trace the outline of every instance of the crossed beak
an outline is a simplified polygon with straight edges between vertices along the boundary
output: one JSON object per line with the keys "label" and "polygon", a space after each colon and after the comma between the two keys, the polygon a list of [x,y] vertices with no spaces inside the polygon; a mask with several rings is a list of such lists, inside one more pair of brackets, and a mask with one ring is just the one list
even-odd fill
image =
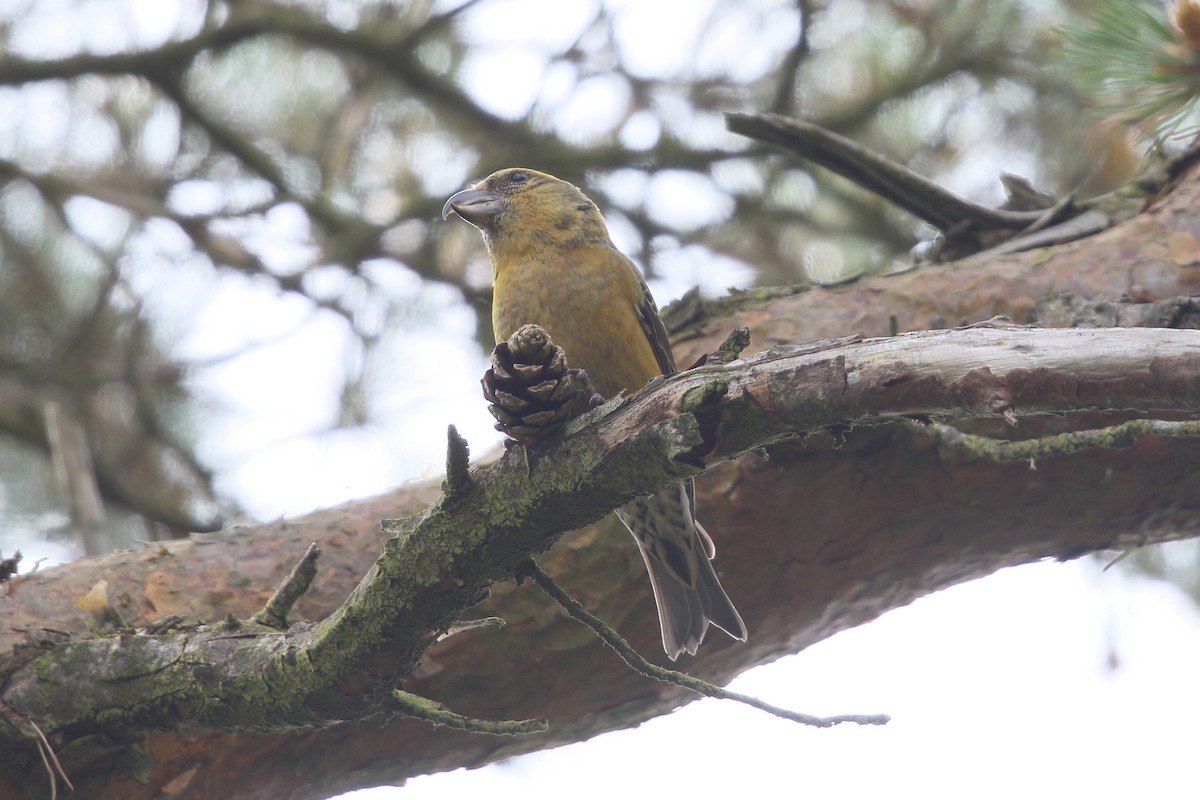
{"label": "crossed beak", "polygon": [[442,218],[446,220],[452,211],[474,226],[480,228],[485,227],[490,219],[500,213],[503,208],[504,197],[486,189],[470,188],[457,192],[448,199],[442,209]]}

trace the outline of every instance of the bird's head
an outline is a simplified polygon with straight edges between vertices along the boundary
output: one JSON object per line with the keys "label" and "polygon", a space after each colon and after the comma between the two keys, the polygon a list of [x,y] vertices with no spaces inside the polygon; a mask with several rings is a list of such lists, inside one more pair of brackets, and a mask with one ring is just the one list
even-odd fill
{"label": "bird's head", "polygon": [[608,242],[607,230],[597,206],[574,185],[548,174],[527,168],[508,168],[496,172],[469,188],[455,194],[446,201],[441,214],[445,220],[452,211],[483,232],[490,247],[509,239],[534,238],[544,243],[568,246],[588,241]]}

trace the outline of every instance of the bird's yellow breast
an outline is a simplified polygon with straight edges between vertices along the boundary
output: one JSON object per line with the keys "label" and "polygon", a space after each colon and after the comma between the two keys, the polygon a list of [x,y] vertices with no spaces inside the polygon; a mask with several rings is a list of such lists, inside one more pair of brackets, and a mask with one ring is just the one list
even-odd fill
{"label": "bird's yellow breast", "polygon": [[631,263],[610,244],[586,243],[567,248],[551,247],[540,248],[534,243],[515,252],[493,251],[494,284],[492,317],[496,342],[503,341],[522,324],[533,323],[546,329],[556,344],[563,348],[570,366],[587,370],[597,391],[608,399],[621,391],[634,392],[660,372],[655,353],[638,318],[638,305],[642,298],[641,285]]}

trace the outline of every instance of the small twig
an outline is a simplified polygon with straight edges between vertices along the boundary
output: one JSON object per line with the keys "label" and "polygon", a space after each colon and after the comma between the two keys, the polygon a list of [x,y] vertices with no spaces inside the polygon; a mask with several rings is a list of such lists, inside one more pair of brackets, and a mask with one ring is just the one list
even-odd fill
{"label": "small twig", "polygon": [[1200,421],[1171,421],[1150,419],[1128,421],[1111,427],[1069,432],[1020,441],[999,440],[974,434],[969,434],[944,423],[910,423],[912,429],[962,452],[1000,462],[1031,461],[1049,456],[1072,453],[1096,447],[1123,448],[1132,446],[1140,436],[1158,435],[1182,438],[1200,436]]}
{"label": "small twig", "polygon": [[50,765],[43,742],[40,739],[36,744],[49,780],[51,795],[51,800],[56,800],[57,796],[57,777]]}
{"label": "small twig", "polygon": [[1112,560],[1105,565],[1102,569],[1103,572],[1106,572],[1112,567],[1120,563],[1130,556],[1135,551],[1132,549],[1128,549],[1123,551]]}
{"label": "small twig", "polygon": [[1029,236],[1047,228],[1070,214],[1076,199],[1073,191],[1060,199],[1051,206],[1045,209],[1040,217],[1027,227],[1019,232],[1018,236]]}
{"label": "small twig", "polygon": [[440,642],[452,636],[468,631],[492,627],[498,628],[502,627],[506,624],[503,618],[493,616],[472,620],[460,620],[452,625],[444,632],[438,636],[437,641]]}
{"label": "small twig", "polygon": [[315,542],[310,544],[302,558],[285,578],[267,602],[263,609],[252,616],[250,621],[279,630],[287,630],[287,616],[295,602],[307,591],[317,572],[317,561],[320,551]]}
{"label": "small twig", "polygon": [[818,727],[829,727],[843,723],[854,723],[862,725],[882,725],[889,721],[888,715],[844,715],[820,717],[787,710],[764,702],[756,698],[731,691],[678,671],[668,669],[652,664],[635,651],[625,640],[604,622],[588,612],[562,589],[532,559],[526,562],[519,574],[529,576],[535,584],[563,607],[571,617],[588,626],[632,668],[643,676],[682,687],[707,697],[731,700],[742,703],[787,720]]}
{"label": "small twig", "polygon": [[549,727],[546,718],[510,721],[493,721],[470,718],[448,710],[441,704],[421,696],[397,689],[392,692],[393,699],[399,707],[399,712],[407,716],[427,721],[433,724],[459,730],[492,735],[520,735],[545,731]]}
{"label": "small twig", "polygon": [[448,439],[446,461],[446,476],[442,485],[446,506],[452,505],[464,495],[471,485],[471,481],[469,473],[469,447],[465,438],[460,435],[454,425],[449,425],[448,430]]}
{"label": "small twig", "polygon": [[1109,215],[1097,210],[1089,210],[1069,219],[1040,230],[1019,233],[1014,237],[986,250],[979,254],[1005,255],[1073,241],[1105,230],[1113,224]]}
{"label": "small twig", "polygon": [[[39,736],[38,746],[39,751],[50,778],[52,798],[56,797],[57,783],[56,774],[61,777],[66,786],[74,793],[75,788],[63,768],[46,736],[33,719],[26,719]],[[52,770],[49,761],[54,762]]]}

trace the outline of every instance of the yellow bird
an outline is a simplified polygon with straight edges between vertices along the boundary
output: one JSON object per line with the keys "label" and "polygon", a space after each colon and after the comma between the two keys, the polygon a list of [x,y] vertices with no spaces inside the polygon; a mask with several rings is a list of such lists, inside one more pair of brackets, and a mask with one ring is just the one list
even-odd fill
{"label": "yellow bird", "polygon": [[[615,248],[598,207],[574,185],[542,172],[524,168],[508,168],[450,197],[443,209],[443,219],[453,212],[482,231],[492,262],[494,279],[492,319],[496,341],[503,342],[524,323],[539,324],[565,352],[571,366],[587,370],[595,389],[607,398],[642,388],[651,378],[676,371],[667,335],[651,295],[633,262]],[[683,651],[694,654],[711,623],[740,641],[748,636],[743,622],[721,586],[711,564],[715,552],[711,539],[694,518],[694,487],[690,479],[653,496],[632,502],[615,511],[637,542],[648,570],[658,610],[664,648],[672,661]]]}

